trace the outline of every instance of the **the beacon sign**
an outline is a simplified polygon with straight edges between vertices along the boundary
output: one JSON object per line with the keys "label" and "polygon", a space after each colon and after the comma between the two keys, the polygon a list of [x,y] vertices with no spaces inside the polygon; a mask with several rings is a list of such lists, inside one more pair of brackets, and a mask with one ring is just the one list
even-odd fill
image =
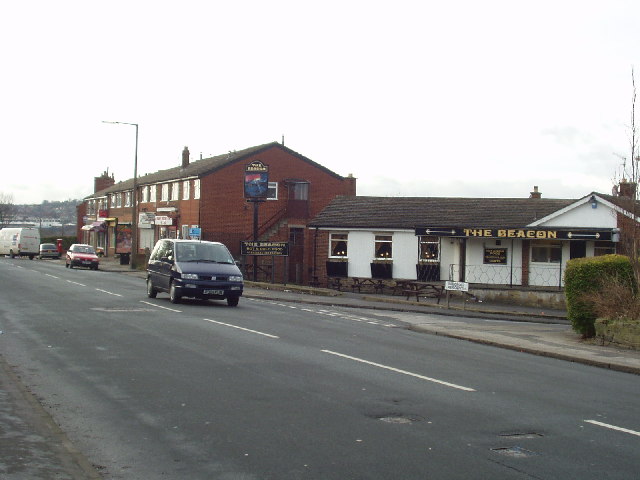
{"label": "the beacon sign", "polygon": [[464,238],[489,238],[508,239],[539,240],[546,239],[579,240],[608,241],[612,241],[612,230],[606,230],[558,229],[554,230],[548,229],[504,228],[450,227],[432,226],[434,227],[416,227],[415,234],[419,236],[459,237]]}

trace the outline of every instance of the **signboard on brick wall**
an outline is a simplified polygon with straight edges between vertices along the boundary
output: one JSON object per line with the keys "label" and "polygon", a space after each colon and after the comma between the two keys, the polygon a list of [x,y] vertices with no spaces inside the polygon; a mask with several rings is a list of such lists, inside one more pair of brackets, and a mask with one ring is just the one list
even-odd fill
{"label": "signboard on brick wall", "polygon": [[241,241],[241,255],[259,255],[282,256],[289,256],[289,242],[258,241]]}

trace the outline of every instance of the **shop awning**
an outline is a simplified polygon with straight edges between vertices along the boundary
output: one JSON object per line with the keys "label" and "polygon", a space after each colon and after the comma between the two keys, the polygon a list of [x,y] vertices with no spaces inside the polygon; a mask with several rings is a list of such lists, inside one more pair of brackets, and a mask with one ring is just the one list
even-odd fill
{"label": "shop awning", "polygon": [[102,222],[94,222],[91,224],[82,226],[81,229],[85,231],[90,231],[101,232],[105,230],[105,223],[101,221]]}

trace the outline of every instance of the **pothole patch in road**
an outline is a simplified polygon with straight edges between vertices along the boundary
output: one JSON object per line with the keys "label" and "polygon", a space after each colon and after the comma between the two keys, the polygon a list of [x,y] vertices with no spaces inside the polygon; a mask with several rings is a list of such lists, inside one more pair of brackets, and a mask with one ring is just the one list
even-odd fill
{"label": "pothole patch in road", "polygon": [[526,458],[535,456],[539,456],[541,454],[526,449],[519,446],[511,446],[507,447],[501,447],[491,448],[491,450],[499,454],[515,458]]}
{"label": "pothole patch in road", "polygon": [[94,307],[89,309],[91,310],[105,312],[120,313],[127,312],[145,312],[156,311],[150,308],[138,307]]}
{"label": "pothole patch in road", "polygon": [[507,433],[502,433],[497,436],[504,438],[517,439],[533,439],[543,437],[544,435],[540,433],[534,432],[505,432]]}
{"label": "pothole patch in road", "polygon": [[370,415],[370,417],[381,421],[386,423],[399,424],[410,424],[416,422],[422,421],[425,419],[418,415],[409,414],[389,413],[390,414]]}

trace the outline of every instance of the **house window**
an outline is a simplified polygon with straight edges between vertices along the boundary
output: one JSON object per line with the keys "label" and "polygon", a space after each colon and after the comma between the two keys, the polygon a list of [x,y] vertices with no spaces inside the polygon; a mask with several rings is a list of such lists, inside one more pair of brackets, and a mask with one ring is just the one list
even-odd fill
{"label": "house window", "polygon": [[189,200],[190,194],[190,182],[189,180],[185,180],[184,182],[183,180],[183,197],[182,195],[183,200]]}
{"label": "house window", "polygon": [[545,241],[535,241],[531,243],[531,262],[536,263],[561,263],[562,246],[561,242]]}
{"label": "house window", "polygon": [[147,186],[143,186],[141,192],[142,194],[141,203],[147,203],[149,200],[149,187]]}
{"label": "house window", "polygon": [[277,200],[278,198],[278,183],[276,182],[268,182],[267,200]]}
{"label": "house window", "polygon": [[125,207],[129,207],[132,205],[131,200],[131,196],[132,192],[128,191],[126,192],[125,193]]}
{"label": "house window", "polygon": [[420,247],[419,258],[421,261],[432,262],[438,262],[440,259],[439,255],[440,251],[440,246],[439,237],[431,236],[419,236]]}
{"label": "house window", "polygon": [[194,199],[199,199],[200,197],[200,179],[195,179],[194,182]]}
{"label": "house window", "polygon": [[392,259],[392,235],[375,235],[375,244],[374,248],[375,252],[375,259]]}
{"label": "house window", "polygon": [[171,200],[178,200],[179,198],[179,182],[175,182],[172,184],[171,193]]}
{"label": "house window", "polygon": [[156,202],[157,198],[156,187],[156,185],[151,185],[149,188],[149,202]]}
{"label": "house window", "polygon": [[290,187],[290,199],[295,200],[308,200],[309,183],[293,183]]}
{"label": "house window", "polygon": [[594,250],[594,256],[599,256],[611,254],[616,254],[616,248],[615,243],[606,241],[600,241],[595,243]]}
{"label": "house window", "polygon": [[119,193],[115,194],[116,202],[116,207],[118,208],[122,207],[122,192],[117,192]]}
{"label": "house window", "polygon": [[164,201],[168,201],[169,199],[169,184],[165,184],[167,183],[161,185],[161,200]]}
{"label": "house window", "polygon": [[344,233],[330,233],[330,257],[341,257],[339,258],[347,257],[348,251],[348,234]]}

